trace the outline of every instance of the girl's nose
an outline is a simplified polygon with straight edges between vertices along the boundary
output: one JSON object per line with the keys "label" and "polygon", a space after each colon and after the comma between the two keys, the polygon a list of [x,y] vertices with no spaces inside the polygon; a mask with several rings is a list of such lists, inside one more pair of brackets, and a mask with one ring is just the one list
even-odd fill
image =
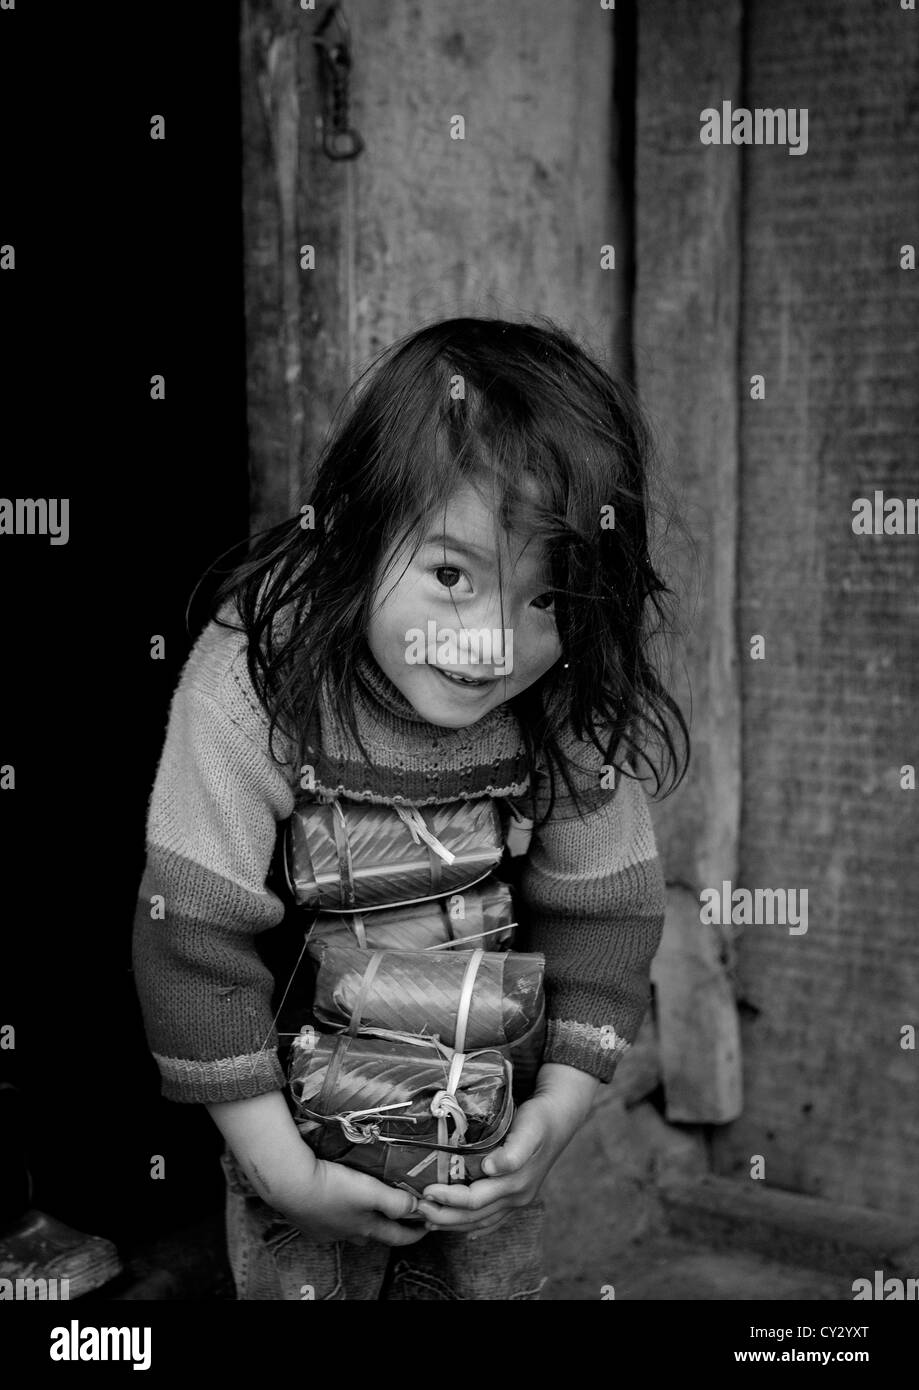
{"label": "girl's nose", "polygon": [[480,611],[463,613],[463,624],[468,629],[489,634],[496,662],[503,662],[513,644],[513,620],[509,608],[505,605],[503,613],[497,605],[490,605]]}
{"label": "girl's nose", "polygon": [[493,667],[496,674],[502,671],[508,675],[513,668],[515,644],[510,609],[505,605],[503,613],[498,603],[481,604],[474,612],[469,611],[463,612],[463,625],[475,640],[474,647],[482,653],[479,659]]}

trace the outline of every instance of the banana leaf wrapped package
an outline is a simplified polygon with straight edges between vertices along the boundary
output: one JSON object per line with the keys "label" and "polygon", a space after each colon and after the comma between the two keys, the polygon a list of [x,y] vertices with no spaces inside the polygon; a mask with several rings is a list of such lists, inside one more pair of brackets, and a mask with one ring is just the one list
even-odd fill
{"label": "banana leaf wrapped package", "polygon": [[455,1034],[464,986],[470,989],[463,1045],[467,1048],[502,1046],[518,1041],[538,1022],[544,1003],[544,956],[540,953],[509,952],[363,951],[358,948],[327,945],[322,951],[314,998],[314,1011],[319,1022],[336,1030],[350,1026],[435,1035],[451,1047],[456,1045]]}
{"label": "banana leaf wrapped package", "polygon": [[461,1053],[436,1040],[365,1029],[358,1034],[323,1034],[307,1024],[291,1048],[288,1081],[298,1130],[319,1158],[358,1169],[388,1183],[420,1194],[430,1182],[465,1183],[480,1177],[482,1158],[503,1141],[514,1114],[510,1061],[494,1048]]}
{"label": "banana leaf wrapped package", "polygon": [[325,800],[300,798],[287,824],[283,862],[292,896],[298,905],[326,912],[350,912],[412,903],[462,890],[485,878],[502,858],[504,847],[501,817],[495,802],[488,797],[433,806],[379,805],[336,798]]}
{"label": "banana leaf wrapped package", "polygon": [[323,944],[355,945],[372,950],[422,950],[435,946],[456,949],[479,947],[489,951],[505,950],[512,945],[515,924],[511,886],[490,874],[484,881],[448,896],[396,908],[379,908],[363,913],[319,913],[309,933],[309,952],[317,960]]}
{"label": "banana leaf wrapped package", "polygon": [[327,945],[322,949],[312,1009],[320,1026],[354,1032],[363,1027],[435,1037],[450,1047],[502,1049],[514,1064],[514,1091],[518,1100],[534,1081],[545,1041],[544,957],[541,953],[466,951],[363,951],[358,948]]}

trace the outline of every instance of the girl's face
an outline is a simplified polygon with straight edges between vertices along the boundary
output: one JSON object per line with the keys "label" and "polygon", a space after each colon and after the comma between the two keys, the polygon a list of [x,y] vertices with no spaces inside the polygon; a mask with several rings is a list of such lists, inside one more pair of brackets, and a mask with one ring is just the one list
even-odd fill
{"label": "girl's face", "polygon": [[464,483],[426,531],[416,555],[409,561],[410,541],[386,554],[376,573],[374,608],[366,634],[370,651],[384,674],[425,720],[442,728],[460,728],[470,725],[541,678],[562,656],[555,620],[548,557],[542,542],[515,532],[501,534],[501,576],[503,596],[499,589],[492,509],[471,483]]}

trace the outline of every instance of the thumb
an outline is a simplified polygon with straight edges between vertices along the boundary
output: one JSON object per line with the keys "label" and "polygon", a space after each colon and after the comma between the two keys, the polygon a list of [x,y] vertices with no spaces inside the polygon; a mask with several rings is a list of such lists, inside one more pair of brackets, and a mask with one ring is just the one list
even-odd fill
{"label": "thumb", "polygon": [[419,1199],[416,1195],[403,1189],[395,1188],[387,1188],[385,1198],[375,1203],[376,1208],[388,1217],[395,1220],[402,1219],[417,1212]]}
{"label": "thumb", "polygon": [[510,1133],[504,1143],[485,1157],[482,1164],[483,1175],[491,1177],[500,1176],[517,1171],[538,1151],[543,1139],[543,1129],[537,1118],[538,1113],[535,1107],[522,1106],[518,1112]]}

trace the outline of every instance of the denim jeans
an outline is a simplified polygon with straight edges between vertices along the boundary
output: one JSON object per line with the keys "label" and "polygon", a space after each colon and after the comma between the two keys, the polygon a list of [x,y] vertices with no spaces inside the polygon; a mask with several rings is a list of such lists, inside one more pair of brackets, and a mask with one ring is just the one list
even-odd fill
{"label": "denim jeans", "polygon": [[362,1246],[345,1241],[321,1243],[311,1241],[262,1201],[228,1150],[220,1157],[226,1180],[226,1222],[229,1260],[239,1300],[538,1300],[545,1279],[542,1273],[542,1228],[544,1205],[539,1198],[525,1208],[515,1209],[497,1229],[473,1240],[458,1232],[431,1232],[412,1246],[389,1247],[373,1240]]}

